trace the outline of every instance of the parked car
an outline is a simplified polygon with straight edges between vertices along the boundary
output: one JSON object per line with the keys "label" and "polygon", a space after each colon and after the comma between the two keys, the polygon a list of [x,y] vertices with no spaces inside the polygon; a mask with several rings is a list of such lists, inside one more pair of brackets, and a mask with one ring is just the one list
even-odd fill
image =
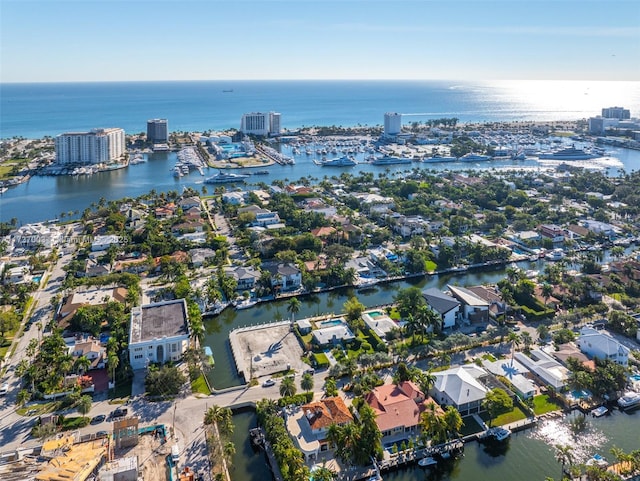
{"label": "parked car", "polygon": [[313,375],[315,374],[315,370],[312,368],[306,370],[305,369],[304,374],[308,374]]}
{"label": "parked car", "polygon": [[0,396],[3,396],[7,394],[9,389],[9,387],[8,383],[4,383],[0,388]]}
{"label": "parked car", "polygon": [[115,419],[116,418],[125,417],[127,414],[128,413],[128,409],[126,408],[119,408],[111,412],[110,417]]}
{"label": "parked car", "polygon": [[272,379],[266,379],[262,384],[263,387],[270,387],[275,385],[277,383]]}
{"label": "parked car", "polygon": [[99,424],[105,421],[106,417],[105,415],[97,415],[91,419],[90,424],[95,425],[95,424]]}

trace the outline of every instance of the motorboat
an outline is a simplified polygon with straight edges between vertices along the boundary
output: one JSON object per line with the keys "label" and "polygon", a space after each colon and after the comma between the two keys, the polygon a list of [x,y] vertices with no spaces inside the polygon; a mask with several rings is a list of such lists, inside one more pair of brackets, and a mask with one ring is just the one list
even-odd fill
{"label": "motorboat", "polygon": [[608,408],[604,406],[601,406],[592,410],[591,411],[591,415],[594,417],[599,417],[603,416],[608,413]]}
{"label": "motorboat", "polygon": [[640,406],[640,392],[628,391],[623,396],[618,399],[618,405],[620,409],[630,409],[635,408]]}
{"label": "motorboat", "polygon": [[501,442],[509,438],[512,432],[508,429],[500,427],[494,427],[487,430],[486,435],[493,438],[497,441]]}
{"label": "motorboat", "polygon": [[375,158],[371,161],[371,165],[385,165],[404,164],[408,164],[412,162],[412,159],[408,158],[401,157],[395,156],[386,156]]}
{"label": "motorboat", "polygon": [[344,156],[332,159],[323,160],[318,164],[322,166],[335,167],[349,167],[357,165],[357,163],[353,157],[344,155]]}
{"label": "motorboat", "polygon": [[600,155],[588,152],[584,150],[576,148],[573,146],[568,148],[557,150],[550,152],[539,153],[539,159],[548,160],[570,160],[588,160],[600,157]]}
{"label": "motorboat", "polygon": [[421,459],[418,461],[418,465],[422,467],[428,467],[437,465],[437,460],[430,456],[425,456],[425,457]]}
{"label": "motorboat", "polygon": [[242,301],[241,301],[236,304],[235,307],[238,310],[248,309],[248,308],[252,307],[257,304],[256,300],[247,299]]}
{"label": "motorboat", "polygon": [[249,176],[245,174],[241,174],[227,173],[220,172],[212,177],[207,178],[204,182],[206,184],[231,183],[237,182],[240,183],[245,182],[245,179],[249,177]]}
{"label": "motorboat", "polygon": [[596,453],[594,456],[585,463],[588,466],[597,466],[604,467],[608,466],[608,463],[606,459],[602,456]]}
{"label": "motorboat", "polygon": [[562,260],[565,256],[564,250],[560,248],[558,248],[547,254],[546,258],[551,261],[557,261]]}
{"label": "motorboat", "polygon": [[492,159],[492,157],[488,155],[474,153],[472,152],[471,152],[464,155],[457,160],[464,162],[469,162],[488,161]]}

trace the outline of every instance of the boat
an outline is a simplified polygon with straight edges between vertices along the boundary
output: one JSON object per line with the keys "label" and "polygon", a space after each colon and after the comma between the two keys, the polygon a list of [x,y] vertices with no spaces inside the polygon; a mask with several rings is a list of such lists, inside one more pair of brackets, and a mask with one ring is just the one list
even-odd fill
{"label": "boat", "polygon": [[239,174],[219,172],[219,173],[211,177],[207,178],[204,182],[206,184],[231,183],[237,182],[240,183],[245,182],[245,179],[250,176],[243,174]]}
{"label": "boat", "polygon": [[246,299],[235,304],[235,308],[238,310],[248,309],[248,308],[252,307],[257,304],[257,300]]}
{"label": "boat", "polygon": [[251,445],[255,448],[260,448],[264,445],[265,441],[265,436],[263,432],[260,428],[256,427],[249,430],[250,438]]}
{"label": "boat", "polygon": [[472,152],[471,152],[464,155],[457,160],[464,162],[469,162],[488,161],[492,159],[492,157],[488,155],[474,153]]}
{"label": "boat", "polygon": [[379,281],[378,279],[374,278],[359,278],[361,279],[357,282],[356,287],[359,289],[365,290],[371,288],[376,285]]}
{"label": "boat", "polygon": [[232,93],[233,91],[233,89],[223,89],[222,92],[225,93]]}
{"label": "boat", "polygon": [[357,165],[357,163],[354,158],[345,155],[341,157],[332,159],[325,160],[320,162],[319,165],[323,166],[334,167],[349,167]]}
{"label": "boat", "polygon": [[620,409],[630,409],[635,408],[640,406],[640,393],[632,391],[627,391],[622,397],[618,399],[618,405]]}
{"label": "boat", "polygon": [[487,430],[486,435],[487,437],[491,437],[500,442],[505,440],[509,438],[512,432],[508,429],[500,427],[494,427]]}
{"label": "boat", "polygon": [[269,173],[269,171],[267,170],[259,170],[255,172],[254,171],[254,175],[268,175]]}
{"label": "boat", "polygon": [[558,248],[547,254],[546,258],[551,261],[557,261],[562,260],[565,256],[564,250],[560,248]]}
{"label": "boat", "polygon": [[608,413],[608,408],[604,406],[599,406],[601,407],[596,408],[591,411],[591,415],[594,417],[599,417],[603,416]]}
{"label": "boat", "polygon": [[426,163],[452,162],[454,162],[458,160],[458,158],[454,156],[449,156],[433,155],[430,157],[426,157],[421,160],[421,162]]}
{"label": "boat", "polygon": [[371,162],[372,165],[385,165],[404,164],[408,164],[412,162],[412,159],[408,158],[401,157],[395,156],[389,156],[385,155],[384,157],[374,158]]}
{"label": "boat", "polygon": [[596,466],[605,467],[609,464],[606,459],[602,456],[596,453],[594,456],[585,463],[588,466]]}
{"label": "boat", "polygon": [[184,175],[179,167],[176,166],[173,170],[173,173],[174,177],[178,178],[183,176]]}
{"label": "boat", "polygon": [[550,152],[540,153],[538,157],[539,159],[548,160],[588,160],[600,157],[600,155],[587,152],[581,149],[578,149],[573,146],[572,147],[558,150]]}
{"label": "boat", "polygon": [[421,459],[418,461],[418,465],[422,467],[428,467],[437,465],[437,460],[430,456],[425,456],[425,457]]}
{"label": "boat", "polygon": [[213,356],[212,350],[209,346],[205,346],[204,349],[204,354],[206,358],[206,361],[210,367],[214,366],[215,362]]}

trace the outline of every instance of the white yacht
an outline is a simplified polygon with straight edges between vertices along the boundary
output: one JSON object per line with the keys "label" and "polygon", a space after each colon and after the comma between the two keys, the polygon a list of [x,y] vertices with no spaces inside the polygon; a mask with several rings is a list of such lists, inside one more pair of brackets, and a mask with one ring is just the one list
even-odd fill
{"label": "white yacht", "polygon": [[241,183],[246,181],[244,180],[250,176],[245,174],[241,174],[227,173],[220,172],[213,176],[206,179],[204,183],[208,184],[229,183],[237,182]]}
{"label": "white yacht", "polygon": [[454,156],[443,156],[439,155],[435,154],[437,155],[433,155],[430,157],[426,157],[421,160],[421,162],[426,163],[431,163],[450,162],[454,162],[458,160],[458,158]]}
{"label": "white yacht", "polygon": [[464,162],[469,162],[488,161],[492,159],[492,157],[487,155],[470,152],[464,155],[457,160]]}
{"label": "white yacht", "polygon": [[323,160],[318,164],[322,166],[335,167],[349,167],[357,165],[357,163],[353,157],[344,155],[344,156],[332,159]]}
{"label": "white yacht", "polygon": [[587,160],[596,158],[600,157],[600,155],[587,152],[581,149],[578,149],[573,146],[572,147],[549,152],[539,154],[539,159],[550,160]]}
{"label": "white yacht", "polygon": [[630,409],[640,407],[640,392],[628,391],[622,397],[618,399],[618,405],[620,409]]}
{"label": "white yacht", "polygon": [[387,155],[378,158],[374,158],[371,162],[372,165],[385,165],[404,164],[408,164],[412,162],[412,159],[408,158],[393,156],[388,156]]}

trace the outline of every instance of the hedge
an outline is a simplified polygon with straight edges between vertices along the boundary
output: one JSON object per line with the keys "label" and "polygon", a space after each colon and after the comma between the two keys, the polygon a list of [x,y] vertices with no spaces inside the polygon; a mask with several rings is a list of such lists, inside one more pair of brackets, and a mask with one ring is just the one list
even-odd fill
{"label": "hedge", "polygon": [[278,400],[278,405],[281,407],[292,405],[300,405],[304,404],[309,403],[313,400],[314,392],[304,392],[306,393],[301,393],[290,396],[283,397]]}
{"label": "hedge", "polygon": [[535,321],[542,320],[549,317],[553,317],[555,313],[555,309],[547,309],[539,311],[534,310],[524,305],[520,305],[521,312],[525,314],[528,321]]}
{"label": "hedge", "polygon": [[312,353],[312,356],[314,367],[318,369],[324,369],[329,367],[329,362],[327,356],[322,352],[318,353]]}

